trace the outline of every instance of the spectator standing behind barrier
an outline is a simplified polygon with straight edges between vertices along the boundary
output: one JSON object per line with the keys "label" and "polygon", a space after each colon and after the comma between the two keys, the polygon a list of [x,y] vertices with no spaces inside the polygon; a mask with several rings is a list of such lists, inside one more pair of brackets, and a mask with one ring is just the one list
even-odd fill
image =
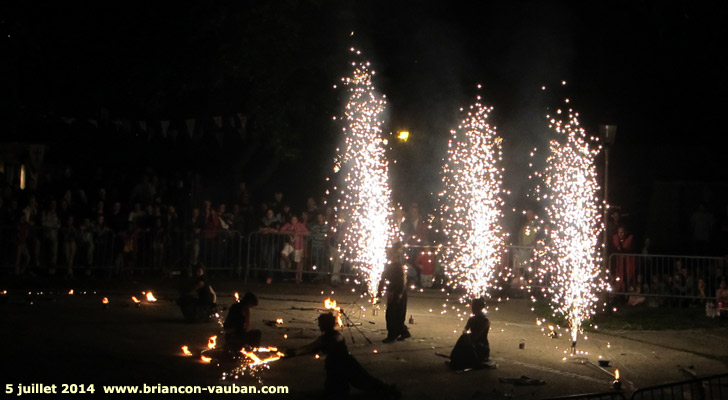
{"label": "spectator standing behind barrier", "polygon": [[187,238],[186,242],[188,250],[189,259],[188,260],[188,276],[193,276],[193,272],[192,267],[198,264],[199,260],[200,247],[200,243],[202,227],[203,226],[199,208],[192,208],[192,213],[187,222],[186,230]]}
{"label": "spectator standing behind barrier", "polygon": [[68,216],[66,226],[63,232],[64,250],[66,261],[67,271],[66,275],[69,277],[73,277],[73,273],[74,261],[77,248],[77,242],[79,238],[79,233],[74,223],[74,216]]}
{"label": "spectator standing behind barrier", "polygon": [[531,264],[531,257],[538,238],[539,228],[536,212],[531,208],[528,208],[525,213],[525,220],[518,233],[518,247],[514,253],[514,269],[516,273],[514,277],[514,284],[521,285],[526,283],[530,277],[529,271]]}
{"label": "spectator standing behind barrier", "polygon": [[276,261],[276,257],[278,250],[278,237],[277,233],[280,227],[280,221],[275,214],[273,209],[269,208],[266,212],[266,214],[260,221],[259,229],[262,253],[262,261],[268,272],[267,274],[266,281],[268,284],[272,283]]}
{"label": "spectator standing behind barrier", "polygon": [[721,280],[720,284],[716,292],[716,303],[719,310],[724,310],[721,312],[725,312],[728,307],[728,285],[725,280]]}
{"label": "spectator standing behind barrier", "polygon": [[27,211],[24,211],[20,216],[16,226],[15,240],[16,248],[15,276],[22,276],[26,274],[28,266],[30,262],[30,257],[28,249],[28,240],[32,227],[29,221],[29,215]]}
{"label": "spectator standing behind barrier", "polygon": [[[626,256],[621,254],[616,256],[616,265],[614,273],[615,278],[615,292],[623,292],[634,284],[635,274],[635,260],[633,256]],[[624,227],[620,226],[612,237],[612,244],[615,253],[629,254],[633,252],[633,235],[628,233]]]}
{"label": "spectator standing behind barrier", "polygon": [[48,270],[49,275],[54,275],[58,257],[58,235],[61,224],[56,211],[56,200],[51,200],[48,206],[48,209],[43,212],[42,217],[43,234],[47,247],[49,251],[48,258],[49,263]]}
{"label": "spectator standing behind barrier", "polygon": [[329,273],[328,259],[325,247],[327,235],[329,229],[324,216],[322,213],[315,214],[316,222],[309,227],[309,230],[311,234],[311,241],[312,263],[318,273]]}
{"label": "spectator standing behind barrier", "polygon": [[86,277],[91,275],[91,268],[93,264],[94,246],[93,233],[91,223],[88,217],[83,219],[79,227],[79,232],[78,249],[80,250],[83,257],[82,263],[85,268]]}
{"label": "spectator standing behind barrier", "polygon": [[282,257],[286,257],[295,263],[296,267],[295,278],[295,283],[302,283],[303,262],[304,237],[308,232],[308,230],[304,224],[300,222],[297,216],[293,215],[290,222],[282,226],[280,230],[281,233],[287,233],[291,235],[291,241],[290,245],[293,248],[284,247],[281,252]]}
{"label": "spectator standing behind barrier", "polygon": [[202,212],[201,213],[203,226],[202,230],[200,247],[200,251],[202,262],[208,266],[212,266],[213,252],[213,245],[218,235],[221,228],[220,220],[215,210],[211,206],[211,200],[205,200]]}

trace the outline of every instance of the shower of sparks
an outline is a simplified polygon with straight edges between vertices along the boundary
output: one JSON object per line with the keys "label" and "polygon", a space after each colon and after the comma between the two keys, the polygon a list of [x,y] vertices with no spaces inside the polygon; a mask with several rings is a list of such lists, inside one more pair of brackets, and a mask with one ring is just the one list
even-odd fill
{"label": "shower of sparks", "polygon": [[237,379],[243,376],[249,376],[257,380],[261,385],[263,382],[263,377],[262,373],[270,368],[269,364],[282,358],[285,355],[275,347],[260,347],[249,349],[243,348],[240,352],[241,356],[235,356],[235,367],[228,371],[223,373],[221,378],[222,380]]}
{"label": "shower of sparks", "polygon": [[567,110],[557,110],[555,115],[547,115],[548,125],[554,136],[550,143],[544,171],[533,174],[539,182],[535,189],[537,199],[544,204],[548,219],[545,238],[539,241],[537,258],[540,265],[538,283],[550,300],[554,315],[562,315],[568,322],[572,342],[576,343],[578,335],[583,329],[582,324],[593,316],[600,292],[608,288],[600,267],[601,261],[599,239],[602,230],[601,215],[597,197],[598,187],[595,164],[595,159],[601,148],[595,137],[588,137],[578,120],[578,113],[569,107]]}
{"label": "shower of sparks", "polygon": [[506,272],[500,271],[501,257],[504,246],[504,234],[501,226],[503,201],[502,176],[503,169],[499,165],[502,159],[501,138],[496,135],[496,128],[487,121],[492,108],[482,105],[478,96],[477,101],[466,110],[460,109],[465,116],[456,130],[451,130],[451,138],[448,144],[448,157],[443,168],[444,191],[440,195],[442,202],[443,231],[447,238],[443,256],[447,273],[454,285],[466,289],[466,296],[471,298],[490,297],[491,291]]}
{"label": "shower of sparks", "polygon": [[[381,135],[382,115],[386,105],[385,96],[380,96],[376,93],[372,80],[374,73],[370,68],[370,63],[365,61],[356,61],[351,63],[353,71],[351,76],[342,78],[343,85],[347,88],[348,102],[345,107],[343,133],[345,140],[345,150],[335,161],[334,171],[344,174],[344,188],[341,192],[340,206],[338,212],[339,217],[347,221],[341,245],[344,255],[356,268],[367,285],[370,294],[375,294],[386,260],[386,249],[392,235],[390,192],[388,184],[388,162],[385,157],[385,149]],[[351,51],[359,58],[360,52],[352,48]]]}

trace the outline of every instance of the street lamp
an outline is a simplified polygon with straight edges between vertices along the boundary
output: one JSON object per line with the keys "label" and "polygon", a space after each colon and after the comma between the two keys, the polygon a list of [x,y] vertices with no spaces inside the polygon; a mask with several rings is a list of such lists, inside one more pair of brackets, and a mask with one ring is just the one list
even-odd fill
{"label": "street lamp", "polygon": [[617,125],[600,125],[599,129],[604,147],[605,160],[604,175],[604,227],[605,227],[603,235],[604,247],[604,259],[605,271],[608,264],[608,250],[609,238],[608,234],[609,210],[608,193],[609,149],[614,142],[616,137]]}

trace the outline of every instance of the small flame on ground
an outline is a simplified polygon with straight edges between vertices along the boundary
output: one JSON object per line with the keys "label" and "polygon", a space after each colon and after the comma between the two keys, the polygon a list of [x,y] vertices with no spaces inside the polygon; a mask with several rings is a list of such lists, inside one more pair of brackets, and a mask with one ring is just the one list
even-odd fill
{"label": "small flame on ground", "polygon": [[72,289],[70,290],[69,290],[68,294],[71,295],[75,294],[74,293],[74,290]]}
{"label": "small flame on ground", "polygon": [[131,297],[131,298],[134,303],[139,304],[140,302],[141,301],[134,296]]}
{"label": "small flame on ground", "polygon": [[180,348],[185,356],[191,356],[192,354],[192,352],[190,352],[188,347],[189,346],[185,345]]}
{"label": "small flame on ground", "polygon": [[338,311],[336,315],[337,319],[337,323],[339,327],[343,327],[343,322],[341,318],[341,309],[337,304],[336,300],[333,300],[329,298],[328,298],[324,300],[324,305],[325,309]]}
{"label": "small flame on ground", "polygon": [[618,369],[615,369],[615,371],[614,375],[616,380],[619,380],[620,378],[620,373]]}
{"label": "small flame on ground", "polygon": [[216,336],[211,336],[208,341],[208,346],[207,344],[208,349],[214,349],[216,348],[216,344],[217,336],[215,335]]}
{"label": "small flame on ground", "polygon": [[106,297],[105,296],[102,300],[102,303],[105,304],[109,304],[109,299]]}
{"label": "small flame on ground", "polygon": [[145,294],[147,301],[152,302],[156,302],[157,300],[154,296],[152,292],[150,291],[149,291],[145,293],[143,291],[143,294]]}
{"label": "small flame on ground", "polygon": [[238,292],[234,292],[234,296],[235,300],[239,302],[240,300],[239,294]]}
{"label": "small flame on ground", "polygon": [[209,357],[207,357],[203,355],[202,354],[200,358],[202,362],[207,363],[209,363],[213,360]]}
{"label": "small flame on ground", "polygon": [[281,318],[276,319],[276,324],[280,325],[284,323],[283,319]]}

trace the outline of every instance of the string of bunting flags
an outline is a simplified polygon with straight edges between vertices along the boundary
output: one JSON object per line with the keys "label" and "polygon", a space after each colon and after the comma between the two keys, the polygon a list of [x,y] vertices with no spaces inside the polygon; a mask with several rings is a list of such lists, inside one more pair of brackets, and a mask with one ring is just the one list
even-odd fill
{"label": "string of bunting flags", "polygon": [[116,118],[111,118],[108,110],[102,109],[99,113],[98,118],[89,118],[59,117],[63,122],[69,125],[82,121],[86,122],[97,129],[103,126],[111,127],[117,131],[131,134],[146,135],[149,141],[157,135],[163,138],[176,138],[180,133],[186,134],[191,138],[196,138],[208,133],[219,135],[222,129],[234,129],[244,140],[246,133],[247,116],[241,112],[230,115],[217,115],[207,118],[196,118],[140,120]]}

